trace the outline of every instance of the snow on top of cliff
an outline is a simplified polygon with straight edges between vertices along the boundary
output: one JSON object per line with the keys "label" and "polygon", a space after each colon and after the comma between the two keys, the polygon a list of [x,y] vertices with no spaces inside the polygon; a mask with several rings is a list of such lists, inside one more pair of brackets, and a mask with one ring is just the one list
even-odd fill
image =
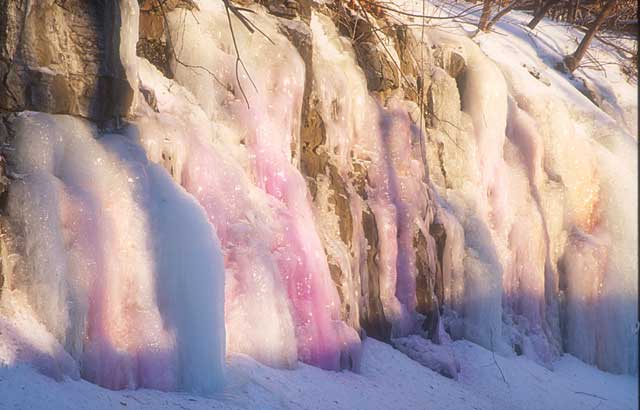
{"label": "snow on top of cliff", "polygon": [[[576,108],[601,121],[615,123],[637,139],[637,79],[631,79],[623,70],[624,59],[611,43],[631,48],[631,40],[622,38],[608,40],[609,45],[595,37],[588,50],[589,54],[573,74],[562,73],[557,68],[565,56],[574,52],[585,33],[567,23],[543,19],[533,31],[526,26],[533,16],[523,11],[513,10],[499,20],[490,32],[477,34],[477,24],[481,10],[480,5],[433,0],[424,3],[419,0],[394,0],[394,7],[410,14],[423,14],[434,18],[424,20],[427,29],[436,28],[467,37],[472,37],[486,55],[499,65],[505,75],[510,76],[513,83],[525,88],[527,93],[555,93]],[[417,25],[422,24],[422,18],[403,16],[388,10],[391,18]],[[579,90],[592,92],[599,101],[597,106]],[[456,16],[453,20],[442,18]],[[495,7],[492,16],[499,10]]]}

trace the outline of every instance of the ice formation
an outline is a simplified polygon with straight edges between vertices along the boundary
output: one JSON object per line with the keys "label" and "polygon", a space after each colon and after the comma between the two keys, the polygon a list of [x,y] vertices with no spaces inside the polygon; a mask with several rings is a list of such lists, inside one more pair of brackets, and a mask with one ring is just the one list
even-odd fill
{"label": "ice formation", "polygon": [[[435,53],[455,53],[463,66],[455,79],[442,67],[426,63],[433,100],[440,87],[452,87],[446,113],[434,101],[431,109],[456,121],[452,127],[441,117],[425,123],[417,106],[400,87],[385,95],[370,92],[351,40],[341,35],[331,19],[315,10],[307,23],[278,20],[254,4],[250,18],[264,32],[251,34],[232,19],[242,65],[238,63],[223,2],[198,2],[199,10],[176,9],[166,15],[170,38],[172,79],[167,78],[147,60],[134,57],[130,42],[121,44],[128,81],[138,84],[133,113],[126,127],[110,132],[77,118],[24,111],[15,121],[14,181],[10,187],[6,213],[20,261],[6,277],[2,299],[26,297],[37,317],[62,347],[50,350],[59,366],[42,362],[48,373],[76,375],[112,389],[144,387],[211,393],[222,386],[225,351],[245,353],[270,366],[293,367],[300,360],[327,369],[359,369],[360,339],[369,319],[381,322],[378,337],[389,339],[414,358],[455,378],[458,366],[445,346],[450,337],[465,338],[503,354],[523,354],[548,365],[564,350],[604,369],[620,373],[637,373],[637,158],[637,141],[600,110],[571,107],[540,83],[533,83],[527,70],[486,56],[472,40],[429,28],[420,47],[426,61],[436,61]],[[326,162],[313,179],[304,172],[302,117],[310,94],[322,128],[321,143],[312,154]],[[389,33],[378,34],[388,50],[399,46]],[[404,63],[395,51],[389,53],[397,68]],[[137,20],[135,10],[127,11],[125,21]],[[301,58],[301,47],[308,47],[308,59]],[[347,204],[339,212],[335,196]]]}
{"label": "ice formation", "polygon": [[351,161],[364,164],[369,168],[366,189],[369,204],[375,217],[380,239],[379,260],[380,297],[386,318],[391,322],[394,336],[406,335],[416,330],[417,322],[415,315],[416,300],[415,255],[413,248],[415,229],[427,231],[432,214],[422,214],[427,207],[427,187],[424,182],[424,166],[414,159],[414,142],[420,139],[418,127],[410,119],[407,108],[400,98],[392,98],[385,108],[369,94],[363,73],[356,63],[353,51],[347,41],[339,36],[337,30],[329,18],[319,14],[313,14],[310,24],[314,42],[313,69],[320,102],[319,110],[326,126],[327,150],[330,155],[335,155],[337,164],[347,164]]}
{"label": "ice formation", "polygon": [[[436,31],[430,34],[430,41],[451,46],[464,56],[465,63],[462,110],[471,117],[475,141],[468,154],[478,171],[448,168],[447,177],[479,182],[475,187],[464,184],[461,193],[472,200],[458,216],[465,229],[467,249],[462,309],[464,320],[462,335],[487,347],[500,350],[498,334],[513,345],[517,344],[523,353],[547,363],[562,349],[602,368],[621,373],[637,373],[636,333],[637,305],[633,300],[637,291],[636,246],[637,203],[631,199],[637,192],[637,145],[629,134],[590,104],[587,111],[569,106],[542,83],[532,82],[526,68],[516,67],[506,61],[491,62],[470,41]],[[459,195],[443,190],[443,197],[455,204]],[[603,317],[617,317],[614,322]]]}
{"label": "ice formation", "polygon": [[[16,123],[16,171],[24,177],[15,183],[8,200],[8,214],[24,238],[22,275],[12,274],[10,287],[25,293],[44,324],[79,363],[82,377],[112,389],[147,387],[166,390],[179,389],[209,393],[220,387],[224,354],[223,295],[224,272],[217,239],[201,208],[172,182],[160,167],[147,161],[145,153],[128,137],[118,134],[99,134],[89,122],[71,117],[34,113],[22,113]],[[185,243],[188,238],[195,246]]]}
{"label": "ice formation", "polygon": [[[182,127],[174,126],[164,132],[141,132],[143,144],[148,145],[153,159],[159,160],[158,154],[173,161],[177,179],[204,207],[221,240],[227,272],[226,301],[226,319],[229,349],[250,354],[271,365],[293,366],[298,358],[327,369],[358,366],[359,337],[339,317],[339,300],[317,232],[313,228],[313,218],[305,180],[291,161],[291,146],[298,134],[305,67],[294,47],[278,32],[272,20],[258,12],[257,21],[274,45],[266,37],[254,38],[238,29],[239,48],[248,51],[243,56],[245,66],[262,67],[252,75],[251,82],[245,74],[239,89],[235,77],[235,60],[222,4],[205,4],[197,15],[203,24],[190,21],[176,39],[176,47],[183,51],[179,58],[188,65],[175,64],[175,78],[192,92],[202,108],[198,107],[186,90],[177,102],[168,90],[172,83],[165,81],[158,90],[154,86],[151,71],[141,76],[142,83],[155,91],[159,102],[160,116],[172,122],[179,121],[178,115],[191,111],[190,117]],[[210,47],[186,49],[181,42],[189,43],[205,37]],[[177,13],[168,17],[178,25],[184,15]],[[208,71],[192,71],[190,65],[206,67]],[[273,55],[270,65],[264,61],[264,55]],[[247,102],[241,97],[242,92],[246,93]]]}

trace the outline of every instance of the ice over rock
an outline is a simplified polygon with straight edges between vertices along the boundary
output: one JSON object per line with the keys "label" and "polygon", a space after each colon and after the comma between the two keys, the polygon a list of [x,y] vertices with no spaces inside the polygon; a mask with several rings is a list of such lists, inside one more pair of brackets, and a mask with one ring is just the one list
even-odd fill
{"label": "ice over rock", "polygon": [[[245,353],[270,366],[294,367],[299,360],[328,370],[359,369],[363,311],[369,298],[378,298],[394,344],[420,362],[454,378],[459,367],[446,346],[450,337],[467,339],[502,354],[522,354],[549,366],[563,350],[608,371],[637,374],[637,183],[637,142],[602,113],[575,110],[540,84],[533,88],[527,72],[488,58],[474,42],[433,29],[427,30],[424,48],[455,49],[461,63],[458,85],[460,128],[454,136],[437,140],[438,125],[419,124],[415,105],[400,89],[384,97],[371,93],[352,46],[327,16],[314,12],[309,21],[311,60],[303,60],[274,17],[257,5],[251,19],[265,32],[250,34],[233,19],[238,49],[248,73],[238,66],[223,2],[199,2],[199,10],[176,9],[166,15],[175,56],[170,62],[174,78],[169,80],[144,58],[127,59],[128,75],[137,71],[139,88],[130,122],[115,131],[99,130],[91,122],[70,116],[23,112],[13,122],[13,179],[5,213],[20,261],[7,273],[1,298],[26,302],[60,346],[50,351],[58,366],[42,365],[50,374],[78,376],[113,390],[139,387],[212,393],[223,386],[225,352]],[[334,193],[326,175],[316,177],[314,199],[300,167],[301,121],[309,78],[323,130],[322,150],[343,180],[353,226],[349,245],[335,234],[342,223],[329,199]],[[437,308],[435,333],[422,332],[424,292]],[[371,211],[377,243],[364,235],[364,209]],[[434,80],[453,80],[442,68],[427,65]],[[330,261],[345,274],[341,283],[333,283]],[[364,169],[366,174],[358,191],[353,175]],[[380,32],[391,49],[394,40]],[[422,283],[425,270],[433,284]],[[457,160],[443,161],[452,151]]]}
{"label": "ice over rock", "polygon": [[[311,206],[305,180],[292,162],[291,145],[298,138],[305,66],[292,44],[278,32],[274,22],[259,10],[255,20],[268,37],[252,37],[238,29],[239,47],[249,51],[243,54],[244,65],[262,68],[252,73],[250,81],[245,74],[238,85],[235,75],[235,61],[230,33],[224,30],[210,31],[210,27],[226,27],[223,5],[206,4],[197,15],[205,24],[195,24],[191,19],[176,39],[176,46],[185,51],[179,57],[186,65],[175,63],[175,77],[186,89],[178,100],[168,89],[176,85],[158,76],[153,68],[141,71],[141,83],[155,91],[159,109],[158,120],[177,124],[162,130],[154,128],[154,121],[144,121],[141,137],[153,159],[169,158],[176,173],[176,178],[204,207],[221,240],[227,272],[225,299],[228,346],[230,350],[250,354],[268,364],[291,367],[299,359],[326,369],[357,368],[360,345],[358,334],[342,321],[339,314],[340,300],[331,278],[323,247],[314,226]],[[181,46],[202,38],[207,39],[208,48],[185,48]],[[170,21],[181,21],[183,14],[175,13],[169,16]],[[208,69],[193,72],[191,65],[203,66]],[[274,57],[265,64],[265,55]],[[181,116],[190,111],[190,117]]]}
{"label": "ice over rock", "polygon": [[[113,389],[147,387],[166,390],[183,389],[207,393],[220,387],[224,352],[223,297],[224,270],[215,231],[206,223],[204,211],[182,190],[174,185],[161,167],[147,161],[146,155],[130,135],[99,133],[89,122],[71,117],[26,112],[15,121],[17,171],[22,177],[13,185],[8,201],[8,213],[23,238],[24,265],[20,275],[13,275],[10,287],[27,294],[41,320],[66,349],[80,364],[81,375],[88,380]],[[195,242],[194,246],[185,243],[186,238]]]}

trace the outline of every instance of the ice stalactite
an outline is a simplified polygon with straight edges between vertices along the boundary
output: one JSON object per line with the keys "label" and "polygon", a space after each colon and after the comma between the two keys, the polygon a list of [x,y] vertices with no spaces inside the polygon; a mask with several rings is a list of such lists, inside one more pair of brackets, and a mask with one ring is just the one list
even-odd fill
{"label": "ice stalactite", "polygon": [[[440,58],[449,61],[453,49],[462,67],[443,67],[457,72],[462,114],[470,119],[470,126],[453,130],[454,140],[448,133],[443,143],[461,157],[462,161],[444,161],[444,153],[438,152],[447,190],[437,183],[443,208],[439,215],[446,233],[448,246],[456,246],[454,264],[464,260],[464,266],[451,269],[444,281],[446,292],[443,298],[447,326],[454,337],[465,337],[491,349],[507,353],[517,346],[527,354],[547,362],[554,356],[550,351],[545,317],[545,242],[540,223],[540,214],[529,193],[527,160],[507,138],[506,131],[509,119],[508,91],[506,83],[498,67],[484,55],[472,42],[434,30],[429,32],[427,43],[432,44],[443,54]],[[432,87],[432,93],[442,92],[436,87],[443,87],[440,82]],[[455,234],[459,223],[464,229],[464,233]]]}
{"label": "ice stalactite", "polygon": [[[449,180],[459,178],[478,181],[479,190],[460,184],[463,189],[440,191],[445,199],[452,202],[458,218],[465,227],[466,252],[462,335],[486,346],[505,351],[490,338],[497,337],[512,345],[515,350],[548,364],[563,349],[601,368],[617,372],[633,372],[638,355],[629,347],[638,340],[632,329],[637,320],[636,302],[632,301],[637,288],[636,269],[632,265],[637,257],[631,250],[637,241],[637,233],[621,221],[634,224],[637,206],[630,198],[638,191],[630,182],[636,175],[633,138],[594,107],[591,114],[567,106],[542,83],[531,81],[526,68],[516,68],[508,62],[492,62],[470,41],[436,31],[430,33],[430,42],[456,50],[464,60],[465,68],[459,77],[463,111],[470,115],[475,139],[467,154],[477,170],[445,165]],[[494,295],[474,304],[483,295]],[[603,319],[608,315],[618,318],[614,321]]]}
{"label": "ice stalactite", "polygon": [[150,108],[137,122],[140,129],[140,138],[151,160],[163,165],[180,184],[202,204],[221,241],[226,273],[225,296],[225,317],[228,350],[249,354],[264,363],[276,366],[294,366],[297,359],[294,327],[285,288],[272,253],[275,247],[274,238],[279,227],[275,223],[278,207],[276,202],[263,194],[250,180],[240,164],[234,161],[228,154],[240,148],[213,139],[215,129],[188,91],[161,76],[148,62],[141,60],[140,69],[141,85],[146,92],[153,92],[159,113],[154,113]]}
{"label": "ice stalactite", "polygon": [[[21,238],[24,264],[10,277],[12,290],[25,293],[43,323],[78,362],[82,378],[112,389],[144,387],[166,390],[180,389],[208,393],[221,388],[224,353],[223,300],[223,269],[215,234],[207,223],[203,210],[166,176],[160,167],[147,162],[144,152],[131,140],[120,134],[99,135],[95,127],[86,121],[71,117],[23,112],[16,121],[15,155],[16,171],[24,177],[12,185],[8,201],[8,218],[17,229]],[[188,247],[182,242],[188,237],[197,241],[198,247]],[[180,221],[179,229],[166,220],[168,214]],[[188,267],[178,262],[180,258],[193,261]],[[184,234],[181,239],[171,239],[177,232]]]}
{"label": "ice stalactite", "polygon": [[464,336],[484,346],[497,349],[502,335],[501,305],[502,293],[502,279],[505,267],[506,239],[509,221],[507,178],[507,168],[503,158],[507,106],[506,95],[506,85],[498,68],[489,60],[470,42],[463,43],[466,62],[461,99],[462,110],[470,115],[473,126],[472,137],[475,142],[473,151],[477,185],[468,186],[469,190],[466,194],[470,196],[472,215],[463,222],[468,251],[465,261],[465,327]]}
{"label": "ice stalactite", "polygon": [[514,137],[524,139],[525,150],[532,166],[530,174],[531,190],[542,211],[544,228],[547,233],[549,271],[552,275],[549,282],[555,285],[560,297],[555,303],[560,306],[549,305],[549,313],[556,313],[562,332],[561,339],[565,350],[603,369],[619,373],[637,373],[637,333],[633,332],[637,321],[637,202],[631,199],[637,197],[637,144],[632,136],[592,104],[569,106],[540,83],[527,84],[527,72],[500,64],[506,74],[516,109]]}
{"label": "ice stalactite", "polygon": [[[199,127],[197,135],[178,134],[168,138],[188,147],[185,152],[169,151],[169,156],[185,165],[181,182],[202,204],[222,241],[228,277],[226,297],[229,350],[248,353],[270,365],[293,366],[297,359],[329,369],[357,368],[360,342],[356,332],[340,320],[338,295],[330,274],[323,247],[313,224],[313,215],[305,181],[292,162],[291,149],[298,139],[305,67],[296,50],[278,31],[273,19],[257,8],[256,22],[268,38],[249,35],[241,25],[234,23],[238,49],[249,74],[240,71],[240,84],[236,80],[236,57],[222,4],[205,4],[197,14],[198,20],[208,24],[196,24],[187,13],[187,24],[182,25],[183,11],[177,11],[168,16],[178,57],[173,63],[176,81],[192,92],[204,112],[189,127]],[[210,41],[208,48],[185,48],[185,44],[203,39]],[[195,71],[191,66],[203,66],[206,70]],[[202,148],[193,151],[189,148],[197,143]],[[265,310],[270,313],[272,320],[264,319]],[[227,196],[221,193],[230,189],[235,191]],[[228,159],[211,161],[219,155]],[[255,326],[259,317],[262,325]]]}
{"label": "ice stalactite", "polygon": [[[379,242],[367,246],[377,246],[379,272],[368,274],[379,274],[379,297],[382,303],[385,318],[392,323],[394,337],[416,332],[418,323],[416,312],[416,260],[414,245],[414,237],[419,229],[428,238],[429,223],[433,218],[433,209],[429,207],[427,188],[424,183],[424,168],[419,158],[419,129],[410,119],[408,112],[412,107],[399,96],[391,97],[385,107],[368,93],[364,74],[355,62],[355,56],[350,44],[338,35],[336,28],[328,17],[313,13],[310,25],[313,33],[313,66],[315,86],[319,101],[319,112],[325,125],[326,135],[326,152],[347,176],[356,165],[366,170],[365,199],[375,218]],[[365,300],[370,295],[364,294]]]}
{"label": "ice stalactite", "polygon": [[[470,41],[454,40],[438,33],[432,33],[433,41],[457,44],[465,60],[466,68],[461,80],[461,107],[463,112],[469,115],[473,126],[469,133],[473,142],[468,148],[474,169],[462,177],[470,181],[478,181],[475,185],[463,185],[467,214],[458,215],[465,229],[466,251],[463,313],[464,317],[464,336],[486,347],[508,353],[516,344],[525,354],[540,358],[546,364],[553,358],[545,315],[545,240],[540,212],[530,193],[527,169],[530,158],[519,151],[517,146],[506,137],[512,112],[509,102],[507,84],[498,66],[490,60]],[[449,178],[459,178],[459,170],[447,169]]]}
{"label": "ice stalactite", "polygon": [[119,88],[94,119],[118,126],[127,114],[128,126],[109,132],[78,118],[26,111],[1,123],[10,125],[15,151],[8,155],[12,175],[3,227],[9,226],[11,251],[20,255],[3,274],[2,298],[27,298],[37,317],[67,351],[53,349],[50,354],[60,359],[59,367],[34,359],[56,377],[65,372],[113,389],[144,387],[211,393],[222,386],[225,351],[243,353],[271,366],[294,368],[299,360],[327,369],[358,369],[362,332],[392,343],[420,362],[455,378],[459,367],[446,344],[450,338],[465,338],[505,355],[523,354],[548,366],[563,349],[608,371],[637,373],[637,201],[637,142],[601,111],[570,107],[523,68],[488,58],[472,40],[427,27],[423,45],[409,26],[390,30],[366,23],[376,35],[360,42],[345,37],[320,7],[293,21],[274,17],[258,4],[249,5],[251,19],[262,32],[251,33],[233,16],[230,23],[223,2],[196,2],[147,15],[149,53],[162,43],[162,73],[134,53],[138,14],[136,2],[122,0],[108,10],[115,12],[107,48]]}

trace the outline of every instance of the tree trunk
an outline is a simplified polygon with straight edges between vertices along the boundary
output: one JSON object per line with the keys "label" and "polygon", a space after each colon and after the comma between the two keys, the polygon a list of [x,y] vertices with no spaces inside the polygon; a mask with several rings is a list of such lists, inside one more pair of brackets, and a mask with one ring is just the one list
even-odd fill
{"label": "tree trunk", "polygon": [[489,22],[487,26],[487,31],[489,31],[503,16],[507,14],[512,10],[519,4],[521,3],[521,0],[512,0],[507,7],[504,8],[497,13]]}
{"label": "tree trunk", "polygon": [[543,1],[541,0],[534,0],[535,4],[534,11],[534,15],[536,15],[539,11],[541,8],[543,4]]}
{"label": "tree trunk", "polygon": [[489,27],[488,27],[491,10],[492,0],[484,0],[484,2],[481,16],[479,22],[478,26],[479,30],[483,31],[484,32],[488,31]]}
{"label": "tree trunk", "polygon": [[579,0],[572,0],[570,4],[570,7],[568,21],[573,24],[574,24],[576,20],[577,12],[579,5]]}
{"label": "tree trunk", "polygon": [[605,20],[611,13],[615,7],[617,0],[609,0],[604,7],[593,24],[583,38],[575,52],[569,56],[565,57],[564,62],[569,72],[573,72],[578,67],[588,48],[592,40],[595,36]]}
{"label": "tree trunk", "polygon": [[547,0],[542,6],[535,14],[533,19],[528,23],[528,27],[533,30],[551,8],[552,6],[556,4],[560,0]]}

